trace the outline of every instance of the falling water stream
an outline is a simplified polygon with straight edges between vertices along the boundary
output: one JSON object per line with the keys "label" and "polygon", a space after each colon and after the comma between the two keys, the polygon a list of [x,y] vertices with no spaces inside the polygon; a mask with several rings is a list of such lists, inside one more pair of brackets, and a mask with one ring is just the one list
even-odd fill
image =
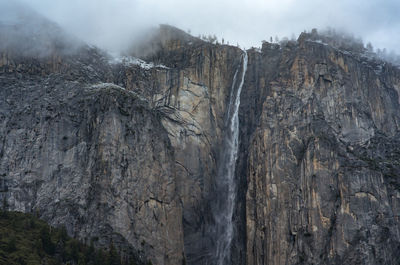
{"label": "falling water stream", "polygon": [[216,241],[215,257],[217,265],[226,265],[230,264],[230,255],[231,245],[234,234],[233,214],[235,207],[236,196],[235,169],[239,144],[239,117],[238,117],[240,101],[240,96],[247,68],[248,56],[245,50],[242,56],[242,69],[239,86],[236,84],[238,75],[240,71],[240,64],[237,68],[233,79],[226,123],[226,127],[222,149],[220,164],[217,172],[216,187],[218,193],[214,210],[215,225],[214,229],[215,233]]}

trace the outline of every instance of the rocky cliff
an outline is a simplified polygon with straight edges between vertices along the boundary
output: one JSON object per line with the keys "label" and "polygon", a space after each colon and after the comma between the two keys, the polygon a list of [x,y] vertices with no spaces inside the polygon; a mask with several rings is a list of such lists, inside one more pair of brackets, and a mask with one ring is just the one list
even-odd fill
{"label": "rocky cliff", "polygon": [[[121,249],[129,249],[157,264],[215,264],[216,225],[215,203],[222,195],[215,179],[222,164],[231,96],[235,89],[234,76],[243,72],[242,50],[232,46],[210,44],[169,26],[162,26],[141,45],[135,47],[116,59],[95,48],[80,44],[66,52],[61,42],[50,41],[50,52],[22,54],[8,47],[2,49],[0,61],[0,196],[6,199],[11,209],[27,212],[36,212],[52,225],[65,225],[69,234],[85,240],[94,240],[97,246],[106,246],[112,242]],[[247,51],[249,60],[240,97],[238,158],[236,163],[233,232],[229,264],[399,264],[400,226],[398,213],[400,205],[400,71],[392,65],[317,41],[304,33],[297,41],[279,45],[264,43],[261,50],[251,49]]]}
{"label": "rocky cliff", "polygon": [[[250,94],[247,98],[249,104],[242,104],[242,121],[249,114],[254,117],[249,126],[242,127],[244,163],[247,187],[246,194],[246,230],[247,264],[398,264],[399,238],[399,175],[400,171],[399,122],[399,69],[385,63],[377,64],[369,59],[320,43],[309,40],[302,35],[297,44],[280,47],[267,44],[263,45],[262,53],[252,53],[249,67],[253,68],[254,76],[248,78],[245,86]],[[262,98],[252,110],[254,98]]]}

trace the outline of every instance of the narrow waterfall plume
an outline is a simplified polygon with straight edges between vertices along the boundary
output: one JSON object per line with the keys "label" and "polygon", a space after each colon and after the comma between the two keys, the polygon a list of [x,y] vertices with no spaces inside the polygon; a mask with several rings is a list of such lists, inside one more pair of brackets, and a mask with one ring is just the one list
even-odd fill
{"label": "narrow waterfall plume", "polygon": [[223,142],[220,164],[218,170],[216,180],[216,192],[218,193],[213,211],[215,221],[215,225],[214,229],[215,233],[216,241],[215,257],[217,265],[229,264],[230,258],[231,243],[234,235],[234,225],[232,219],[235,206],[236,195],[235,168],[239,143],[239,119],[238,115],[240,102],[240,96],[247,68],[248,57],[245,50],[242,56],[242,68],[239,85],[237,82],[237,76],[240,71],[240,64],[235,73],[232,84],[226,122],[226,127],[225,136]]}

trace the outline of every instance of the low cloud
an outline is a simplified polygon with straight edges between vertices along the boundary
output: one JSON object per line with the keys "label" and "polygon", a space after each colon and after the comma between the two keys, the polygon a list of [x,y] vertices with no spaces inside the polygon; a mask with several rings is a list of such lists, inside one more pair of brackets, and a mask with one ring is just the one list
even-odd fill
{"label": "low cloud", "polygon": [[143,32],[150,28],[162,23],[170,24],[185,30],[190,30],[193,35],[207,34],[215,34],[219,39],[223,38],[233,44],[237,43],[243,47],[260,46],[262,40],[268,40],[270,36],[289,37],[297,35],[304,30],[315,28],[323,29],[329,27],[346,31],[360,37],[366,42],[370,42],[377,48],[386,48],[400,53],[400,48],[398,44],[400,39],[400,2],[396,0],[340,0],[329,2],[318,0],[306,0],[302,1],[288,0],[250,0],[246,1],[210,0],[197,1],[193,0],[59,0],[19,0],[26,5],[30,5],[36,10],[83,40],[109,50],[121,50],[140,37]]}
{"label": "low cloud", "polygon": [[55,23],[49,20],[34,10],[17,2],[0,0],[0,52],[5,51],[21,56],[36,56],[40,57],[49,55],[55,52],[67,54],[74,52],[84,44],[71,34],[66,33]]}

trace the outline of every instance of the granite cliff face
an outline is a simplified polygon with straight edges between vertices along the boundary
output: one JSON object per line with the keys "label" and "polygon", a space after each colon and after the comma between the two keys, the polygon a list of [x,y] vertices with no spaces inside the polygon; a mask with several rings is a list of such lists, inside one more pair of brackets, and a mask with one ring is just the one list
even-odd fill
{"label": "granite cliff face", "polygon": [[233,84],[235,74],[245,74],[240,100],[239,117],[239,146],[235,174],[236,184],[230,264],[398,264],[400,247],[400,140],[400,70],[387,63],[316,41],[306,34],[301,35],[298,41],[280,45],[264,43],[261,50],[248,49],[247,71],[243,73],[243,51],[236,47],[210,44],[169,26],[163,26],[141,46],[133,48],[124,56],[113,58],[98,49],[81,44],[66,52],[61,42],[50,41],[51,52],[22,54],[6,46],[0,53],[0,197],[6,198],[10,209],[27,212],[36,212],[52,225],[65,225],[69,233],[84,240],[94,240],[99,247],[113,243],[123,251],[149,259],[155,264],[216,264],[215,247],[216,202],[223,194],[216,178],[223,162],[231,95],[238,88]]}
{"label": "granite cliff face", "polygon": [[[93,82],[93,80],[76,80],[67,70],[63,73],[39,74],[30,75],[23,73],[21,77],[17,72],[2,73],[1,84],[1,175],[5,186],[4,193],[12,210],[36,212],[52,225],[65,225],[71,235],[87,240],[93,240],[100,246],[108,246],[111,242],[124,248],[130,245],[139,251],[138,255],[145,253],[157,264],[176,264],[182,260],[181,211],[176,189],[173,149],[158,115],[144,99],[113,84]],[[101,81],[96,76],[91,76],[94,80]],[[32,64],[40,64],[37,60]],[[13,71],[11,67],[6,70]]]}
{"label": "granite cliff face", "polygon": [[[245,86],[251,94],[258,94],[262,100],[255,105],[255,109],[249,109],[250,102],[242,104],[242,120],[250,113],[255,113],[255,123],[243,127],[243,151],[245,159],[245,173],[247,180],[246,203],[246,230],[247,264],[399,264],[398,252],[400,248],[399,239],[399,141],[399,70],[387,64],[377,65],[365,58],[319,43],[308,40],[302,35],[298,44],[278,49],[275,45],[264,44],[262,53],[254,53],[250,58],[249,69],[253,68],[256,76],[248,78]],[[248,96],[249,101],[254,99]]]}

